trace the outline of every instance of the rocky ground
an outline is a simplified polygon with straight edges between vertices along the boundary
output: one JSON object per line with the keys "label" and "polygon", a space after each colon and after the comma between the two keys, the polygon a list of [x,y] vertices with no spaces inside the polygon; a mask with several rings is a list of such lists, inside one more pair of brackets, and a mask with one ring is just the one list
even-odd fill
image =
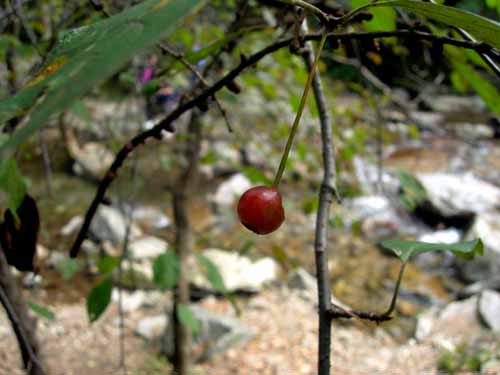
{"label": "rocky ground", "polygon": [[[333,324],[332,374],[355,375],[394,374],[439,374],[438,366],[450,365],[445,361],[470,360],[483,355],[477,371],[461,371],[460,375],[478,373],[492,375],[500,373],[500,343],[496,334],[480,319],[476,309],[477,301],[473,299],[453,303],[438,312],[430,310],[420,319],[415,338],[402,342],[389,334],[383,324],[377,327],[367,323],[340,321]],[[303,284],[292,283],[269,286],[256,295],[239,300],[242,315],[236,316],[233,308],[227,301],[209,297],[194,305],[231,321],[238,319],[238,337],[224,352],[210,354],[208,361],[195,364],[194,374],[289,375],[315,375],[317,341],[317,320],[314,301],[314,291]],[[40,320],[39,335],[42,346],[42,355],[52,375],[77,375],[81,374],[112,375],[124,373],[120,365],[120,343],[116,302],[97,323],[89,325],[83,301],[82,303],[57,306],[57,319],[51,322]],[[160,337],[165,326],[164,303],[170,296],[153,292],[141,295],[142,302],[138,306],[131,294],[125,298],[124,359],[129,374],[140,375],[169,374],[169,365],[158,357]],[[16,343],[4,315],[0,321],[0,374],[22,375]],[[211,332],[212,338],[205,341],[201,352],[219,344],[221,340],[220,333]],[[493,292],[496,299],[494,310],[500,302],[500,295]],[[456,358],[449,354],[461,350]],[[492,316],[490,318],[498,324],[498,317]]]}
{"label": "rocky ground", "polygon": [[[364,322],[338,321],[333,325],[332,374],[410,374],[500,374],[500,281],[497,274],[500,267],[499,213],[500,191],[498,127],[487,125],[488,115],[475,98],[442,97],[428,104],[431,110],[406,113],[384,112],[393,139],[383,154],[384,171],[380,174],[374,161],[358,152],[340,183],[355,187],[356,195],[345,198],[342,206],[334,206],[331,220],[341,218],[341,223],[333,223],[330,233],[330,269],[333,295],[349,305],[363,309],[382,311],[391,295],[400,262],[376,246],[382,238],[401,237],[428,242],[451,242],[480,237],[485,245],[485,256],[467,264],[446,255],[427,255],[415,258],[407,268],[394,321],[378,327]],[[315,375],[317,328],[314,279],[304,269],[297,273],[299,265],[311,271],[316,191],[308,185],[318,181],[318,160],[308,160],[312,152],[294,162],[294,181],[283,184],[287,220],[279,231],[263,239],[239,227],[233,209],[236,197],[254,183],[241,167],[240,150],[222,136],[202,146],[210,162],[202,165],[203,192],[189,203],[196,240],[195,248],[218,266],[229,290],[242,292],[236,297],[242,314],[238,316],[228,301],[214,297],[207,278],[193,260],[190,267],[197,298],[204,296],[191,307],[201,326],[195,349],[194,375],[288,375]],[[22,170],[34,179],[31,190],[42,212],[41,242],[48,247],[38,249],[40,275],[18,275],[27,299],[51,309],[57,316],[52,322],[39,317],[39,334],[43,357],[52,375],[112,375],[125,373],[120,363],[120,338],[116,287],[112,304],[98,322],[89,325],[85,308],[87,294],[100,277],[96,262],[103,254],[119,256],[130,206],[115,204],[131,191],[127,178],[118,179],[111,195],[115,198],[113,206],[101,206],[78,262],[69,261],[66,252],[95,189],[92,182],[102,174],[103,163],[111,161],[111,153],[102,142],[77,143],[70,133],[66,151],[54,142],[53,155],[70,153],[72,176],[68,172],[68,160],[54,164],[54,198],[47,198],[42,165],[26,161]],[[169,186],[171,178],[164,155],[171,155],[172,142],[167,140],[138,153],[140,180],[134,208],[130,247],[133,254],[133,278],[126,277],[125,285],[134,290],[124,295],[124,357],[128,375],[169,375],[170,365],[157,354],[170,348],[167,340],[160,339],[168,326],[165,311],[170,305],[170,294],[153,290],[152,265],[173,240]],[[5,315],[0,316],[0,375],[22,374],[17,346]],[[281,151],[256,135],[247,145],[251,163],[270,177]],[[426,192],[425,201],[417,203],[418,210],[411,215],[400,199],[416,192],[397,175],[400,168],[411,172]],[[350,144],[352,123],[342,130],[341,122],[337,145],[341,151]],[[262,99],[256,96],[242,107],[258,120]],[[339,99],[338,113],[355,106],[354,98]],[[407,124],[409,120],[421,130],[417,141],[411,139]],[[457,116],[456,109],[468,107],[471,114]],[[383,194],[379,190],[380,177],[383,183]],[[130,165],[121,173],[127,177]]]}

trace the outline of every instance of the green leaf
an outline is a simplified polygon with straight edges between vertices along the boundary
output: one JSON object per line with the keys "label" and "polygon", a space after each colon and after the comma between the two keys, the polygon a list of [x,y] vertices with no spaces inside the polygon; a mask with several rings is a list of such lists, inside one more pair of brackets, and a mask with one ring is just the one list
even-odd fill
{"label": "green leaf", "polygon": [[220,273],[218,268],[210,259],[203,255],[197,254],[198,261],[202,266],[205,269],[207,277],[210,283],[215,290],[222,293],[226,293],[227,292],[222,275]]}
{"label": "green leaf", "polygon": [[58,264],[57,262],[56,268],[57,270],[60,274],[62,279],[64,280],[68,280],[72,278],[75,274],[81,270],[82,266],[82,264],[80,260],[67,257],[64,257]]}
{"label": "green leaf", "polygon": [[250,180],[252,184],[267,185],[271,184],[272,181],[268,178],[262,170],[251,166],[247,166],[242,168],[244,175]]}
{"label": "green leaf", "polygon": [[481,96],[489,110],[496,114],[500,114],[500,93],[496,86],[494,85],[487,79],[480,74],[473,68],[469,65],[465,63],[461,63],[457,61],[452,61],[453,66],[461,78],[466,82]]}
{"label": "green leaf", "polygon": [[157,257],[153,264],[153,280],[156,285],[160,288],[164,290],[173,288],[176,284],[178,279],[179,273],[179,261],[174,251],[169,250],[162,254]]}
{"label": "green leaf", "polygon": [[389,1],[374,3],[365,7],[401,7],[430,18],[447,25],[460,28],[469,32],[475,37],[481,41],[485,42],[496,49],[500,49],[500,23],[470,12],[447,6],[429,3],[421,1],[411,0],[393,0]]}
{"label": "green leaf", "polygon": [[111,300],[113,282],[109,276],[92,289],[89,294],[87,300],[87,311],[89,319],[91,323],[97,320],[102,314],[105,311]]}
{"label": "green leaf", "polygon": [[195,336],[200,331],[201,325],[200,321],[197,320],[192,312],[189,307],[183,304],[178,304],[176,310],[177,317],[182,324],[191,330],[191,331]]}
{"label": "green leaf", "polygon": [[120,262],[120,257],[116,256],[105,256],[100,258],[97,262],[97,267],[101,275],[105,275],[110,273],[111,272],[117,267],[119,266]]}
{"label": "green leaf", "polygon": [[8,158],[6,159],[0,160],[0,189],[4,190],[7,195],[7,208],[15,214],[18,208],[22,202],[26,193],[26,184],[19,170],[15,158]]}
{"label": "green leaf", "polygon": [[397,174],[402,192],[400,199],[409,211],[413,211],[420,203],[424,202],[427,198],[427,194],[424,188],[420,183],[414,176],[407,172],[403,170],[398,170]]}
{"label": "green leaf", "polygon": [[0,124],[31,109],[30,117],[26,125],[18,128],[7,140],[0,145],[0,152],[17,146],[47,122],[50,116],[69,107],[74,100],[82,96],[99,83],[113,75],[122,67],[140,50],[155,43],[176,28],[181,20],[195,10],[204,1],[200,0],[147,0],[139,4],[109,18],[63,33],[39,74],[19,94],[0,103]]}
{"label": "green leaf", "polygon": [[[388,8],[383,8],[381,9],[375,9],[371,11],[373,18],[369,21],[364,21],[363,24],[368,31],[391,31],[396,29],[396,24],[397,16],[396,12],[392,9]],[[351,7],[355,8],[367,5],[372,1],[370,0],[351,0]]]}
{"label": "green leaf", "polygon": [[423,253],[433,251],[449,251],[458,256],[468,259],[472,259],[476,255],[483,255],[483,242],[479,239],[451,244],[429,243],[414,241],[407,241],[394,239],[390,239],[381,242],[382,246],[394,252],[403,262],[407,262],[412,256]]}
{"label": "green leaf", "polygon": [[26,301],[31,310],[40,316],[52,322],[55,318],[55,314],[50,310],[42,306],[36,304],[30,301]]}

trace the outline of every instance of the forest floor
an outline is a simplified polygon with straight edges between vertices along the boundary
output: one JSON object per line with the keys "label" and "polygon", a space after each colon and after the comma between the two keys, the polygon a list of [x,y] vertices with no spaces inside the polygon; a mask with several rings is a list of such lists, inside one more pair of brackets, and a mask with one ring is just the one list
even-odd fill
{"label": "forest floor", "polygon": [[[315,375],[317,344],[317,317],[314,304],[306,299],[297,291],[284,286],[273,286],[254,296],[243,300],[240,321],[255,330],[256,336],[245,343],[238,345],[206,362],[194,366],[193,375]],[[39,320],[39,337],[43,338],[41,342],[43,359],[48,366],[50,375],[117,375],[126,373],[130,375],[170,375],[169,365],[158,356],[158,345],[148,343],[134,333],[134,329],[141,318],[163,312],[160,306],[132,311],[125,316],[125,360],[127,372],[119,366],[120,348],[117,307],[116,302],[97,323],[92,325],[88,323],[84,301],[79,304],[64,305],[57,308],[57,319],[51,322]],[[418,375],[431,375],[439,373],[436,364],[441,351],[430,341],[417,342],[413,338],[401,344],[387,333],[383,325],[375,328],[364,323],[343,321],[333,325],[332,374],[353,375]],[[1,314],[0,319],[0,375],[23,375],[17,345],[5,315]],[[222,314],[235,315],[228,301],[208,298],[199,303],[205,308]]]}

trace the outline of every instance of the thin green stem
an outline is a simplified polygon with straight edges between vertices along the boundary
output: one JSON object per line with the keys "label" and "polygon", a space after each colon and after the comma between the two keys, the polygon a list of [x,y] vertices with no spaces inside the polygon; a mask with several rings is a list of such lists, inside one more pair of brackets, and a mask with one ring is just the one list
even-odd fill
{"label": "thin green stem", "polygon": [[316,71],[317,65],[319,58],[327,37],[327,32],[325,31],[322,36],[320,43],[315,56],[313,64],[308,75],[306,83],[299,107],[283,153],[278,170],[272,185],[273,188],[278,188],[286,166],[286,164],[298,127],[307,99],[308,94],[310,90],[312,80]]}
{"label": "thin green stem", "polygon": [[327,26],[326,23],[328,20],[329,16],[320,9],[313,5],[303,0],[279,0],[282,2],[291,5],[295,6],[300,7],[309,11],[314,14]]}
{"label": "thin green stem", "polygon": [[402,282],[402,278],[404,271],[407,262],[404,262],[401,267],[398,277],[391,303],[388,309],[385,313],[382,314],[383,317],[387,317],[393,312],[395,308],[401,282]]}

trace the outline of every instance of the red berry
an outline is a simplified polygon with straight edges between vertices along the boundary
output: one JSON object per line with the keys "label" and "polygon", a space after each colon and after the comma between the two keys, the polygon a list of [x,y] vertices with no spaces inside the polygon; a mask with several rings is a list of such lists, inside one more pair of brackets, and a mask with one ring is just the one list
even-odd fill
{"label": "red berry", "polygon": [[285,219],[285,216],[280,193],[274,188],[262,186],[257,186],[246,191],[240,198],[237,209],[240,220],[243,225],[250,230],[258,234],[268,234],[278,229]]}

